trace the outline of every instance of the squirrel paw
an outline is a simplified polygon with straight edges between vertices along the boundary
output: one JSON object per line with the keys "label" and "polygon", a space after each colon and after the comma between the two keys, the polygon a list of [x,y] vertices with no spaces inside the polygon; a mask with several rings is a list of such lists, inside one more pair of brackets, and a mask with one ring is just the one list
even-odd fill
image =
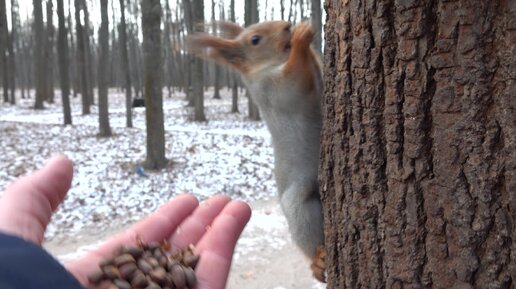
{"label": "squirrel paw", "polygon": [[313,275],[317,280],[321,282],[326,283],[326,275],[325,262],[326,252],[323,246],[320,246],[317,250],[317,254],[313,257],[311,266],[310,267],[313,273]]}
{"label": "squirrel paw", "polygon": [[293,45],[309,46],[312,41],[314,36],[314,32],[312,27],[310,23],[308,22],[305,22],[298,24],[293,31],[292,40]]}

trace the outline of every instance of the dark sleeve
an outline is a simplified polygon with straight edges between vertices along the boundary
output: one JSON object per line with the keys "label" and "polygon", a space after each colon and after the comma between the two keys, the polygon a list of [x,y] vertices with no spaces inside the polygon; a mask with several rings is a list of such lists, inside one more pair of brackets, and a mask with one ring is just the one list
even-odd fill
{"label": "dark sleeve", "polygon": [[16,237],[0,233],[0,288],[5,289],[85,289],[80,284],[60,263],[44,250],[40,247],[32,243]]}

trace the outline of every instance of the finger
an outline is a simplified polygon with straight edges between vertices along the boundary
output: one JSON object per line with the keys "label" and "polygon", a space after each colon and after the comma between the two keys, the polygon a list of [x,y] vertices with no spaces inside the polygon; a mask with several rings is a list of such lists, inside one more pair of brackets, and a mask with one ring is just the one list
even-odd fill
{"label": "finger", "polygon": [[233,252],[237,241],[243,229],[249,220],[251,215],[251,211],[248,205],[239,201],[233,201],[227,205],[218,217],[214,221],[209,232],[197,243],[196,251],[201,257],[196,269],[196,274],[198,278],[197,289],[221,289],[225,287],[231,264]]}
{"label": "finger", "polygon": [[8,187],[0,200],[0,230],[20,237],[37,244],[41,244],[44,234],[45,229],[49,222],[52,214],[63,200],[70,186],[73,175],[73,162],[64,156],[60,155],[50,159],[46,165],[41,169],[31,174],[20,179]]}
{"label": "finger", "polygon": [[87,284],[87,275],[96,269],[100,261],[111,256],[114,250],[121,245],[134,245],[137,239],[141,239],[144,242],[161,241],[169,237],[177,227],[198,205],[197,199],[191,195],[185,194],[174,198],[166,204],[143,220],[139,222],[126,231],[113,238],[95,250],[91,251],[85,256],[76,261],[70,263],[66,265],[69,271],[73,273],[79,280],[82,284]]}
{"label": "finger", "polygon": [[183,248],[190,244],[196,244],[206,232],[209,227],[215,218],[223,209],[230,200],[227,196],[218,195],[220,196],[215,196],[201,203],[192,214],[186,219],[181,224],[173,234],[169,241],[172,246],[172,249]]}

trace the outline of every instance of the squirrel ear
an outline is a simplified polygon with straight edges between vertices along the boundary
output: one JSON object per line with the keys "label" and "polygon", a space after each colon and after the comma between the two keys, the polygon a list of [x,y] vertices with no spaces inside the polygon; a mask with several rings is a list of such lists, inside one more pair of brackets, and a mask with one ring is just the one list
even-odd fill
{"label": "squirrel ear", "polygon": [[197,34],[186,38],[186,48],[189,52],[193,53],[202,58],[214,60],[219,63],[229,65],[243,72],[244,70],[245,54],[239,43],[235,41],[227,39],[212,36],[205,34]]}
{"label": "squirrel ear", "polygon": [[244,28],[237,24],[232,22],[224,21],[218,21],[216,24],[223,38],[231,39],[235,39],[244,29]]}

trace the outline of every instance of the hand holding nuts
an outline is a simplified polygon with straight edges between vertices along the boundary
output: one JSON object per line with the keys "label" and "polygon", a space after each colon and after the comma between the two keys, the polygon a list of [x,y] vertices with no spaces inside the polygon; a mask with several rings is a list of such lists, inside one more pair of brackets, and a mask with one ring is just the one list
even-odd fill
{"label": "hand holding nuts", "polygon": [[159,242],[153,242],[146,244],[140,241],[138,241],[136,246],[118,248],[112,257],[104,260],[99,263],[99,268],[88,276],[90,284],[89,289],[187,289],[192,288],[196,285],[197,281],[194,269],[200,257],[194,254],[192,244],[185,249],[178,251],[171,255],[166,255],[170,247],[167,241]]}

